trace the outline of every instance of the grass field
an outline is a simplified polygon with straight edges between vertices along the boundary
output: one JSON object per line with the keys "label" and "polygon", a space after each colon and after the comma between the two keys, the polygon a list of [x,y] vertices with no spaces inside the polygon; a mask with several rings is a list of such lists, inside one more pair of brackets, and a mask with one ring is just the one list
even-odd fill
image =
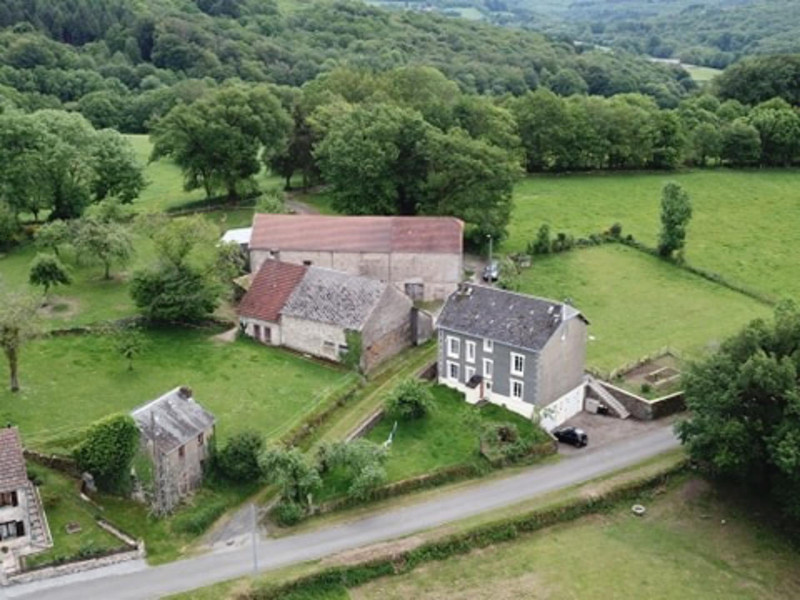
{"label": "grass field", "polygon": [[535,261],[532,267],[523,271],[520,280],[522,292],[561,300],[570,299],[590,320],[587,363],[591,366],[608,371],[669,346],[688,356],[698,356],[754,318],[771,314],[770,308],[756,301],[691,274],[653,257],[620,245],[606,245],[547,257]]}
{"label": "grass field", "polygon": [[683,68],[691,75],[692,79],[701,84],[704,84],[709,82],[715,77],[721,74],[723,70],[703,66],[683,64]]}
{"label": "grass field", "polygon": [[[394,482],[457,465],[474,464],[488,468],[488,463],[478,453],[482,426],[493,423],[511,423],[516,426],[521,438],[534,443],[548,441],[545,433],[530,421],[495,405],[475,407],[464,402],[462,394],[444,386],[430,386],[434,399],[433,409],[425,418],[411,421],[400,421],[385,465],[388,481]],[[323,501],[346,492],[346,481],[334,471],[327,479],[317,499]],[[394,419],[384,418],[364,437],[368,440],[380,445],[387,439],[395,423]]]}
{"label": "grass field", "polygon": [[82,429],[95,420],[115,412],[128,411],[180,385],[188,385],[194,390],[197,400],[216,415],[218,436],[223,440],[236,432],[250,427],[272,440],[289,430],[330,393],[352,381],[353,375],[285,352],[246,340],[224,343],[211,340],[209,331],[174,330],[147,331],[147,346],[142,357],[134,362],[134,371],[128,371],[124,361],[111,348],[109,341],[100,336],[65,336],[34,342],[23,349],[20,367],[22,391],[12,395],[5,385],[0,390],[0,422],[19,424],[27,447],[67,450]]}
{"label": "grass field", "polygon": [[[201,200],[205,197],[205,192],[201,189],[192,190],[188,192],[184,190],[182,173],[177,165],[167,159],[149,162],[152,146],[149,136],[141,134],[129,134],[124,135],[132,144],[137,157],[145,167],[144,175],[148,184],[134,204],[137,210],[159,212],[180,207],[189,202],[195,202]],[[256,179],[262,189],[282,186],[282,179],[263,172]]]}
{"label": "grass field", "polygon": [[[41,553],[32,556],[27,559],[27,567],[46,564],[61,558],[75,557],[79,552],[110,550],[125,547],[121,541],[98,526],[95,517],[96,510],[88,503],[80,499],[78,492],[78,483],[63,474],[29,462],[28,471],[35,475],[40,484],[39,488],[54,543],[53,547]],[[77,523],[81,528],[80,532],[69,534],[65,531],[67,523]]]}
{"label": "grass field", "polygon": [[742,171],[720,169],[669,174],[620,174],[555,176],[527,178],[517,186],[509,239],[501,249],[508,251],[523,251],[542,223],[548,223],[554,231],[564,231],[580,236],[604,230],[615,222],[623,224],[623,234],[631,234],[647,244],[655,245],[659,229],[660,192],[664,183],[674,179],[691,194],[694,212],[688,233],[686,259],[693,265],[717,272],[732,280],[777,297],[786,295],[800,299],[800,281],[794,249],[800,226],[800,170],[764,170]]}
{"label": "grass field", "polygon": [[349,591],[350,600],[451,599],[467,600],[488,599],[494,600],[576,598],[679,600],[687,598],[720,599],[783,599],[800,597],[800,572],[797,567],[800,556],[786,541],[758,523],[743,510],[715,494],[703,480],[690,479],[647,503],[647,515],[642,518],[633,517],[628,506],[622,506],[608,514],[593,515],[571,523],[549,528],[521,540],[488,548],[442,562],[430,563],[406,575],[379,580]]}

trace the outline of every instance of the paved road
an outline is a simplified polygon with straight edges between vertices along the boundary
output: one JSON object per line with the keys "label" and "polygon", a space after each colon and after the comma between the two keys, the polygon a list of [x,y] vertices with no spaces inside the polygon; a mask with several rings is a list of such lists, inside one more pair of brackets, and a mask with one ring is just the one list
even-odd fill
{"label": "paved road", "polygon": [[[261,540],[258,547],[259,567],[264,571],[323,557],[337,552],[402,536],[509,505],[593,479],[640,462],[678,446],[671,427],[664,427],[641,436],[605,446],[546,466],[532,468],[518,475],[480,484],[413,505],[388,511],[354,521],[284,538]],[[252,569],[252,548],[247,546],[239,546],[153,568],[138,564],[118,567],[92,573],[87,581],[86,574],[5,589],[8,598],[29,598],[39,600],[72,600],[99,599],[130,600],[148,599],[196,588],[248,574]]]}

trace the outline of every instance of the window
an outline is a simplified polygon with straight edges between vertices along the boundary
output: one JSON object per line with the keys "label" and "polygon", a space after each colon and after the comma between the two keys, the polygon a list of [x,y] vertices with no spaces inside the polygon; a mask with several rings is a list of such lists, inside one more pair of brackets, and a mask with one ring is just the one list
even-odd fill
{"label": "window", "polygon": [[524,374],[524,369],[525,359],[524,355],[519,354],[511,352],[511,374],[521,376]]}
{"label": "window", "polygon": [[25,536],[25,527],[23,521],[9,521],[11,522],[0,523],[0,540],[12,539]]}
{"label": "window", "polygon": [[452,336],[447,336],[447,349],[448,357],[455,358],[459,358],[460,354],[460,339]]}
{"label": "window", "polygon": [[0,507],[5,506],[18,506],[18,499],[16,491],[0,493]]}
{"label": "window", "polygon": [[511,383],[511,397],[517,399],[522,399],[523,395],[523,382],[518,380],[513,380],[512,378]]}
{"label": "window", "polygon": [[484,352],[490,353],[493,352],[493,340],[489,339],[484,339],[483,344],[483,348]]}
{"label": "window", "polygon": [[338,353],[340,358],[342,358],[348,353],[349,349],[349,347],[345,344],[340,344],[338,347]]}
{"label": "window", "polygon": [[466,361],[471,363],[475,363],[476,349],[476,343],[473,341],[466,341]]}
{"label": "window", "polygon": [[180,446],[178,450],[178,455],[180,459],[184,459],[185,457],[185,446]]}
{"label": "window", "polygon": [[459,364],[448,360],[448,378],[454,380],[458,381],[459,379],[460,369]]}
{"label": "window", "polygon": [[306,266],[312,266],[312,261],[310,260],[303,260],[303,265]]}
{"label": "window", "polygon": [[483,359],[483,376],[487,379],[491,379],[493,374],[493,361],[490,359]]}
{"label": "window", "polygon": [[202,432],[198,434],[197,438],[197,442],[198,446],[203,446],[205,441],[204,434],[203,432]]}
{"label": "window", "polygon": [[465,369],[465,382],[469,382],[475,374],[475,368],[473,367],[467,366]]}

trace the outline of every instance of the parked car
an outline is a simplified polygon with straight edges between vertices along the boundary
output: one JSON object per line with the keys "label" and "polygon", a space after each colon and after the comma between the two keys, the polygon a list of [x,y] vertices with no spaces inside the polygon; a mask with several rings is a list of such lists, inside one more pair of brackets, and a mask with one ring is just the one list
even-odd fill
{"label": "parked car", "polygon": [[482,276],[484,281],[491,281],[493,282],[498,280],[500,275],[500,265],[498,261],[493,260],[484,267]]}
{"label": "parked car", "polygon": [[559,442],[560,442],[572,445],[578,448],[585,447],[588,443],[588,436],[583,430],[575,427],[566,427],[553,432],[553,434]]}

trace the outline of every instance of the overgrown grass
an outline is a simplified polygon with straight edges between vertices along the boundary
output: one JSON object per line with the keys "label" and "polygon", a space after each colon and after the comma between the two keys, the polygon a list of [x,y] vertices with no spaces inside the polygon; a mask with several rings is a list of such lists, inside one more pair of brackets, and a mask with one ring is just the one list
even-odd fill
{"label": "overgrown grass", "polygon": [[184,554],[189,548],[213,523],[224,512],[239,505],[259,488],[257,483],[241,485],[207,482],[205,486],[196,492],[187,503],[179,507],[175,513],[165,518],[157,518],[151,515],[147,506],[130,500],[116,497],[102,496],[97,499],[102,508],[104,517],[134,537],[144,539],[149,563],[157,564],[177,559]]}
{"label": "overgrown grass", "polygon": [[[124,543],[98,526],[95,517],[97,510],[79,497],[79,482],[61,473],[30,462],[27,469],[40,483],[39,489],[54,543],[53,547],[41,553],[30,556],[26,561],[28,567],[40,566],[59,561],[77,559],[90,553],[113,550],[124,547]],[[65,527],[69,524],[77,524],[80,528],[79,532],[68,534]]]}
{"label": "overgrown grass", "polygon": [[[483,425],[495,423],[512,423],[517,427],[521,439],[535,443],[548,440],[546,434],[529,420],[494,405],[475,407],[465,402],[461,393],[439,385],[430,387],[434,397],[433,410],[424,418],[411,421],[400,421],[385,465],[388,482],[394,482],[457,465],[475,464],[489,469],[489,465],[480,455],[480,436]],[[328,477],[318,499],[322,501],[346,493],[346,482],[335,474]],[[389,417],[385,417],[364,437],[368,440],[381,445],[388,437],[396,421]]]}
{"label": "overgrown grass", "polygon": [[522,292],[561,300],[568,299],[584,313],[591,323],[587,362],[591,366],[608,371],[668,346],[689,357],[695,357],[710,349],[751,319],[770,315],[770,308],[754,300],[679,269],[668,263],[620,245],[605,245],[537,259],[531,268],[522,271],[520,280]]}
{"label": "overgrown grass", "polygon": [[112,350],[109,340],[99,336],[67,336],[32,342],[23,349],[20,368],[22,391],[13,395],[5,387],[0,390],[0,422],[18,423],[28,446],[41,449],[67,451],[88,424],[111,413],[128,411],[180,385],[189,385],[194,391],[197,399],[217,417],[217,433],[222,440],[242,429],[253,428],[273,441],[294,426],[324,398],[326,391],[335,387],[348,375],[339,369],[244,339],[229,344],[212,340],[213,330],[160,329],[146,332],[147,343],[143,355],[134,361],[134,370],[128,371],[124,360]]}
{"label": "overgrown grass", "polygon": [[691,194],[694,212],[687,239],[686,260],[695,266],[712,271],[769,295],[800,297],[800,280],[797,276],[795,252],[800,224],[800,170],[738,170],[719,169],[666,173],[603,174],[530,177],[517,185],[514,196],[515,206],[510,226],[510,239],[502,246],[505,251],[523,251],[542,223],[548,223],[553,231],[566,231],[577,237],[604,230],[616,222],[623,224],[623,234],[629,233],[652,247],[656,244],[660,223],[660,195],[663,184],[671,180],[679,183]]}
{"label": "overgrown grass", "polygon": [[641,518],[633,517],[627,504],[608,513],[589,516],[572,523],[558,525],[518,540],[428,565],[404,575],[380,579],[349,591],[352,600],[392,600],[412,597],[421,600],[440,598],[627,598],[644,597],[662,600],[750,598],[775,599],[800,597],[800,574],[796,567],[799,556],[786,540],[763,526],[751,515],[741,510],[724,495],[718,495],[701,480],[690,478],[647,502],[647,514]]}

